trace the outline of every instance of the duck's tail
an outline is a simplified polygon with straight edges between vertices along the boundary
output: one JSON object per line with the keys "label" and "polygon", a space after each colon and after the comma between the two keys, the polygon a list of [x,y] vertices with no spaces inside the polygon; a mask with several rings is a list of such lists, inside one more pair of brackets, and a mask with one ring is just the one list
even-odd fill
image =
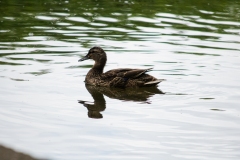
{"label": "duck's tail", "polygon": [[144,82],[144,86],[148,87],[152,86],[156,86],[158,84],[163,81],[167,81],[164,79],[158,79],[156,80],[145,83]]}

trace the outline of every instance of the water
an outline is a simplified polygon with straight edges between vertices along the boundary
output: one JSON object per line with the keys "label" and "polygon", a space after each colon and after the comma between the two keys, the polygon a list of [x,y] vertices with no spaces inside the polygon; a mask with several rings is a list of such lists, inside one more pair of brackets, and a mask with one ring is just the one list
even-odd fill
{"label": "water", "polygon": [[[239,82],[240,78],[240,4],[238,0],[200,1],[106,1],[36,1],[22,2],[14,0],[0,1],[0,104],[0,144],[28,153],[37,158],[46,158],[52,160],[105,159],[197,159],[236,160],[240,158],[240,86]],[[143,90],[105,90],[90,88],[90,92],[95,92],[97,96],[91,96],[83,81],[93,62],[91,61],[78,62],[78,59],[86,54],[90,48],[96,45],[100,46],[107,52],[108,60],[105,71],[121,67],[146,68],[154,67],[151,75],[168,80],[163,82],[158,87],[164,94]],[[89,101],[85,106],[77,101]]]}

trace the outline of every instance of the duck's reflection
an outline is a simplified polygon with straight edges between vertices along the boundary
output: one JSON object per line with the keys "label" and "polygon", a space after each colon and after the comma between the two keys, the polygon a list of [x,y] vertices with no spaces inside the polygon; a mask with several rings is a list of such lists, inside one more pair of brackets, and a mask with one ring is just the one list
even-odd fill
{"label": "duck's reflection", "polygon": [[163,92],[156,87],[136,88],[128,88],[124,89],[116,88],[98,87],[89,85],[85,85],[88,91],[92,96],[94,100],[94,102],[90,102],[82,100],[77,101],[84,105],[88,110],[88,117],[91,118],[95,118],[100,119],[98,118],[103,118],[102,114],[100,112],[104,111],[106,108],[106,102],[103,95],[108,96],[109,98],[122,100],[127,101],[133,101],[137,102],[150,103],[149,100],[150,97],[156,94],[164,94]]}

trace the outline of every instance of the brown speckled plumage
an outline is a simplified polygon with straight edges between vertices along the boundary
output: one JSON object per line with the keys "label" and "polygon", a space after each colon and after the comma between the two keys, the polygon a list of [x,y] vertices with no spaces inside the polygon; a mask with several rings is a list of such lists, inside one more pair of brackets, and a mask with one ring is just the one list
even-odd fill
{"label": "brown speckled plumage", "polygon": [[102,48],[98,47],[94,47],[89,50],[89,51],[87,55],[78,61],[83,61],[88,59],[92,59],[96,62],[95,63],[92,68],[91,68],[87,74],[85,79],[85,83],[91,85],[95,86],[116,87],[124,88],[127,87],[144,87],[155,86],[159,83],[163,81],[163,79],[158,79],[150,75],[149,75],[145,73],[151,70],[151,68],[145,69],[140,69],[122,68],[110,70],[104,73],[103,72],[107,59],[107,58],[106,54]]}

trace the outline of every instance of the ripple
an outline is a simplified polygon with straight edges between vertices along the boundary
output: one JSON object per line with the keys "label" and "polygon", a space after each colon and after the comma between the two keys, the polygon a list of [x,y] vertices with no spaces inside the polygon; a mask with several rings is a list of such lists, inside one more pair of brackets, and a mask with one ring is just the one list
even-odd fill
{"label": "ripple", "polygon": [[210,109],[213,111],[224,111],[226,110],[218,109]]}
{"label": "ripple", "polygon": [[70,14],[68,13],[54,12],[49,13],[52,15],[62,16],[66,17],[64,16],[70,16]]}
{"label": "ripple", "polygon": [[37,72],[25,72],[25,74],[31,74],[37,76],[43,75],[46,74],[51,73],[51,70],[49,69],[43,69]]}
{"label": "ripple", "polygon": [[210,14],[210,15],[214,14],[214,12],[203,10],[199,10],[199,12],[206,14]]}
{"label": "ripple", "polygon": [[128,20],[135,21],[145,22],[152,23],[157,23],[161,22],[161,21],[149,18],[143,17],[131,17],[129,18],[128,19]]}
{"label": "ripple", "polygon": [[62,26],[67,26],[71,25],[71,23],[61,22],[55,24]]}
{"label": "ripple", "polygon": [[124,15],[121,13],[114,12],[116,13],[111,13],[111,15],[118,16]]}
{"label": "ripple", "polygon": [[84,12],[83,14],[87,16],[93,16],[93,13],[89,12]]}
{"label": "ripple", "polygon": [[107,24],[101,23],[89,23],[90,25],[95,26],[107,26]]}
{"label": "ripple", "polygon": [[103,28],[100,30],[114,31],[123,32],[130,33],[135,30],[131,30],[122,28],[110,27],[106,27],[108,28]]}
{"label": "ripple", "polygon": [[41,41],[49,39],[51,37],[41,36],[31,36],[27,37],[24,37],[25,40],[37,41]]}
{"label": "ripple", "polygon": [[11,30],[0,30],[0,32],[4,33],[5,32],[9,32]]}
{"label": "ripple", "polygon": [[118,22],[118,19],[110,17],[96,17],[95,20],[103,21],[110,22]]}
{"label": "ripple", "polygon": [[155,15],[160,17],[164,17],[175,18],[177,17],[177,15],[169,13],[156,13]]}
{"label": "ripple", "polygon": [[11,80],[16,81],[28,81],[30,80],[20,79],[10,78]]}
{"label": "ripple", "polygon": [[227,32],[228,32],[240,35],[240,29],[223,29]]}
{"label": "ripple", "polygon": [[3,17],[4,19],[9,20],[15,20],[15,17]]}
{"label": "ripple", "polygon": [[12,66],[19,65],[25,65],[27,64],[16,63],[3,61],[0,61],[0,65],[14,65]]}
{"label": "ripple", "polygon": [[207,19],[198,19],[195,21],[209,24],[216,24],[227,25],[240,26],[240,23],[239,22],[225,21],[219,21]]}
{"label": "ripple", "polygon": [[90,21],[86,19],[81,17],[67,17],[66,19],[71,21],[82,22],[88,22]]}
{"label": "ripple", "polygon": [[80,26],[70,26],[66,28],[77,30],[85,30],[83,31],[87,30],[91,30],[92,28]]}
{"label": "ripple", "polygon": [[200,98],[198,99],[207,100],[212,100],[216,98]]}
{"label": "ripple", "polygon": [[45,59],[41,59],[29,58],[23,58],[11,57],[7,57],[7,59],[17,61],[34,61],[44,63],[48,63],[52,61],[52,60]]}
{"label": "ripple", "polygon": [[35,16],[35,18],[42,20],[52,21],[57,20],[59,19],[57,17],[45,16]]}

